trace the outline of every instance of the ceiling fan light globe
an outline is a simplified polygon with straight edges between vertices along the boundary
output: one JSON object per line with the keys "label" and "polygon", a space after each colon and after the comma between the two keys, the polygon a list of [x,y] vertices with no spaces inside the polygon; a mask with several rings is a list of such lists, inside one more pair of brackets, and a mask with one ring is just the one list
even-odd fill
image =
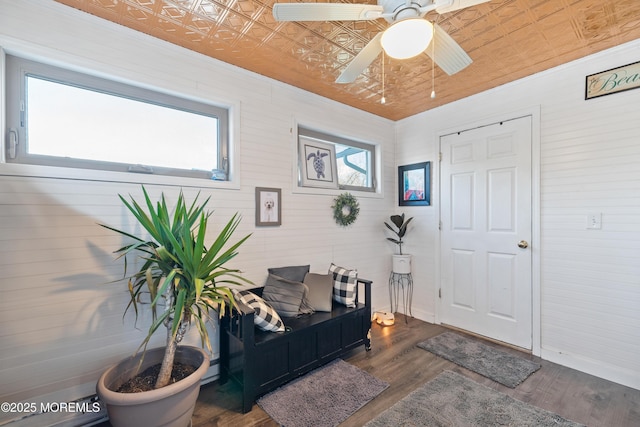
{"label": "ceiling fan light globe", "polygon": [[380,42],[386,54],[391,57],[397,59],[407,59],[416,56],[425,50],[429,45],[433,36],[433,25],[424,19],[420,18],[413,18],[400,21],[392,25],[384,31]]}

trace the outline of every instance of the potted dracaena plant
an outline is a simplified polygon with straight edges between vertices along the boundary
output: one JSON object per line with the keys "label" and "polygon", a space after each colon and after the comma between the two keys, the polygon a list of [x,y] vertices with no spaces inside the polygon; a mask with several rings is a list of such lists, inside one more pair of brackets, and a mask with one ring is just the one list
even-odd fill
{"label": "potted dracaena plant", "polygon": [[[146,189],[142,186],[144,201],[141,205],[132,198],[130,202],[120,195],[122,201],[148,236],[142,237],[103,224],[99,224],[133,241],[114,252],[125,258],[124,266],[130,297],[125,313],[133,307],[137,320],[142,296],[148,291],[153,319],[147,335],[134,355],[110,368],[100,378],[96,387],[99,398],[106,404],[111,423],[114,427],[147,425],[188,426],[197,400],[201,379],[209,367],[209,355],[198,347],[178,345],[190,325],[195,325],[201,339],[202,347],[212,351],[206,325],[212,311],[223,315],[226,305],[233,305],[233,297],[227,285],[240,285],[251,282],[241,276],[239,270],[225,267],[226,263],[237,255],[238,247],[248,239],[250,234],[231,244],[230,240],[240,221],[239,215],[235,213],[210,245],[205,244],[211,212],[204,211],[210,197],[198,205],[198,194],[192,204],[188,206],[181,190],[171,215],[163,193],[159,202],[153,204]],[[149,368],[156,368],[159,364],[160,370],[152,390],[133,393],[116,391],[128,380]],[[176,382],[171,381],[171,372],[177,364],[194,366],[195,372]],[[146,350],[153,333],[166,328],[166,347]],[[139,255],[141,267],[131,275],[127,274],[127,255]]]}
{"label": "potted dracaena plant", "polygon": [[411,255],[402,253],[403,238],[406,234],[408,225],[414,219],[412,217],[405,220],[405,214],[403,213],[400,215],[391,215],[390,220],[393,226],[385,221],[385,226],[395,234],[395,238],[389,237],[386,239],[398,245],[399,253],[392,255],[392,270],[394,273],[407,274],[411,272]]}

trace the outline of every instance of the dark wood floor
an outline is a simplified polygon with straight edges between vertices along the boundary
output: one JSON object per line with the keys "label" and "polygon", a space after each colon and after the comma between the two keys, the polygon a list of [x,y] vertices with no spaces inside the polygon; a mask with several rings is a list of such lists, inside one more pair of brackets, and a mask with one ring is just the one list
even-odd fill
{"label": "dark wood floor", "polygon": [[[416,347],[417,343],[445,331],[444,327],[412,319],[405,324],[403,315],[398,315],[394,326],[384,327],[373,325],[373,351],[367,352],[362,349],[354,350],[345,360],[390,384],[389,388],[343,423],[344,427],[359,427],[379,414],[412,391],[446,370],[458,372],[480,383],[520,400],[592,427],[602,426],[611,427],[640,426],[640,391],[629,388],[551,363],[513,349],[500,347],[506,351],[513,352],[541,363],[543,367],[515,389],[510,389]],[[240,396],[238,387],[230,382],[222,386],[216,382],[202,387],[193,418],[193,427],[216,426],[265,426],[274,427],[278,426],[260,407],[254,404],[252,412],[244,415],[240,413]]]}

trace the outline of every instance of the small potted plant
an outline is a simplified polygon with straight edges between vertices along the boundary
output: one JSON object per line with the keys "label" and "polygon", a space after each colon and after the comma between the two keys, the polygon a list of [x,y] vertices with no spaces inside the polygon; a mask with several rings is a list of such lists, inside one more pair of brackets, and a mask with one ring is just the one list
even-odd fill
{"label": "small potted plant", "polygon": [[[134,355],[110,368],[100,378],[96,387],[99,398],[106,404],[111,423],[114,427],[125,426],[155,425],[188,426],[199,393],[200,381],[210,365],[208,354],[198,347],[177,346],[190,325],[195,325],[201,339],[202,346],[212,352],[206,325],[212,311],[223,314],[227,304],[233,304],[233,296],[226,285],[252,283],[241,276],[239,270],[225,267],[226,263],[237,255],[237,248],[248,239],[250,234],[227,246],[241,219],[235,213],[210,245],[205,244],[208,222],[211,212],[204,212],[209,199],[198,205],[198,195],[191,205],[187,204],[181,191],[174,211],[170,213],[163,193],[160,201],[154,204],[143,186],[144,200],[141,206],[132,197],[130,202],[120,195],[121,200],[147,234],[144,238],[101,224],[102,226],[128,238],[133,242],[115,251],[121,257],[126,256],[124,265],[130,299],[125,311],[133,307],[137,318],[143,294],[148,292],[153,319],[147,335]],[[117,391],[121,386],[144,370],[159,365],[160,369],[152,389],[148,391],[123,393]],[[181,365],[195,365],[195,372],[173,383],[170,374],[179,361]],[[146,350],[153,333],[160,329],[166,329],[166,347]],[[127,258],[129,254],[140,255],[141,267],[131,275],[127,275]]]}
{"label": "small potted plant", "polygon": [[389,237],[386,239],[398,245],[399,253],[392,256],[392,270],[394,273],[407,274],[411,272],[411,255],[402,253],[403,238],[406,234],[408,225],[412,221],[413,217],[409,218],[405,220],[405,214],[403,213],[400,215],[391,215],[390,220],[393,225],[394,226],[384,221],[385,226],[395,234],[395,238]]}

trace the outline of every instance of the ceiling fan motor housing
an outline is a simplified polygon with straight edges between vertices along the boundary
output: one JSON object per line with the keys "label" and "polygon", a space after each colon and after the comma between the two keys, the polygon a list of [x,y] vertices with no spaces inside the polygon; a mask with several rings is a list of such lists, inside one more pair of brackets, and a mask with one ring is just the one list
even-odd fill
{"label": "ceiling fan motor housing", "polygon": [[383,17],[390,23],[394,23],[406,19],[420,17],[424,16],[430,8],[428,10],[424,10],[424,8],[430,5],[435,5],[431,0],[378,0],[378,5],[383,7]]}

